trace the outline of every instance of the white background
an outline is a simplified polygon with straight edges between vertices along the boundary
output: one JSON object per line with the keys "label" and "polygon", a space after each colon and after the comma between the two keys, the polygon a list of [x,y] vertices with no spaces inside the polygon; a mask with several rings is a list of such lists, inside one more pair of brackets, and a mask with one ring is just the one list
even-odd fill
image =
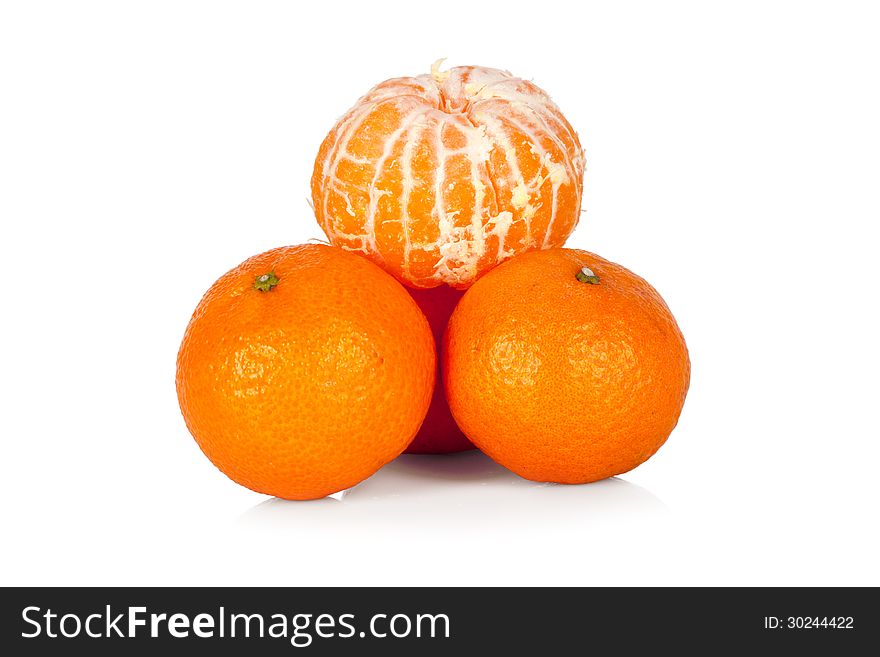
{"label": "white background", "polygon": [[[880,19],[870,2],[605,3],[452,1],[424,4],[409,2],[4,2],[0,7],[0,207],[3,289],[0,374],[2,445],[0,575],[3,585],[72,584],[314,584],[879,585],[878,523],[880,436],[878,429],[878,222],[880,218]],[[203,292],[218,276],[255,252],[322,236],[306,203],[313,156],[332,122],[372,85],[391,76],[422,73],[441,55],[449,65],[478,64],[505,68],[548,89],[580,134],[588,159],[583,220],[568,245],[595,251],[644,275],[663,293],[688,339],[693,365],[692,387],[678,428],[655,459],[619,479],[581,487],[537,485],[518,479],[478,454],[403,458],[339,499],[299,504],[273,501],[232,484],[202,456],[179,416],[174,384],[175,357],[187,320]]]}

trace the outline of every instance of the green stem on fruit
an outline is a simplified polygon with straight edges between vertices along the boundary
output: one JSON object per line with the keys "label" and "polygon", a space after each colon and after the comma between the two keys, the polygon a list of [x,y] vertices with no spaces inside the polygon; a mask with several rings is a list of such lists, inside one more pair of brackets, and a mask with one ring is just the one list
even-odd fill
{"label": "green stem on fruit", "polygon": [[253,287],[257,290],[263,292],[271,291],[278,283],[279,279],[273,272],[269,272],[260,276],[256,277]]}
{"label": "green stem on fruit", "polygon": [[577,272],[576,277],[578,281],[591,284],[596,285],[600,283],[600,279],[595,274],[592,270],[587,267],[583,267]]}

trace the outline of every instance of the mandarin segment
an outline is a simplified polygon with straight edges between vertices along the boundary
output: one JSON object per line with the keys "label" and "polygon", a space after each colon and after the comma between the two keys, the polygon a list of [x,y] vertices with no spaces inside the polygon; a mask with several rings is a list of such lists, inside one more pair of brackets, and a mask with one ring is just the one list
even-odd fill
{"label": "mandarin segment", "polygon": [[576,134],[547,94],[534,84],[497,69],[467,66],[441,72],[436,66],[430,75],[386,80],[367,93],[330,131],[317,153],[311,184],[316,219],[332,244],[363,253],[410,287],[429,288],[444,284],[463,289],[500,262],[525,251],[562,245],[579,220],[585,157]]}
{"label": "mandarin segment", "polygon": [[353,486],[402,452],[416,434],[430,404],[435,378],[435,344],[427,321],[404,287],[367,259],[334,247],[319,245],[279,248],[251,258],[220,278],[202,298],[187,328],[177,359],[177,390],[186,425],[207,457],[231,479],[255,491],[290,499],[316,499]]}
{"label": "mandarin segment", "polygon": [[690,362],[684,339],[664,300],[646,281],[624,268],[583,250],[553,249],[522,254],[489,272],[468,290],[456,308],[446,329],[442,365],[448,402],[457,423],[470,440],[499,463],[528,479],[564,483],[585,483],[624,473],[641,464],[661,447],[677,423],[689,385]]}

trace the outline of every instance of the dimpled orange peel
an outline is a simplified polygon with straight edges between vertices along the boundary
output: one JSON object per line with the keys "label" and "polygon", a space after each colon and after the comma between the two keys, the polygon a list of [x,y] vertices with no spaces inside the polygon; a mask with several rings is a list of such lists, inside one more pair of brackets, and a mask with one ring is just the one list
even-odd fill
{"label": "dimpled orange peel", "polygon": [[429,406],[435,379],[435,345],[428,322],[403,286],[367,259],[331,246],[316,244],[275,249],[250,258],[220,278],[202,298],[186,330],[177,360],[177,392],[187,426],[206,456],[231,479],[255,491],[289,499],[320,498],[355,485],[401,453],[416,434]]}
{"label": "dimpled orange peel", "polygon": [[441,72],[437,62],[430,74],[386,80],[369,91],[331,128],[316,157],[311,184],[314,212],[330,242],[345,249],[361,252],[406,284],[425,289],[443,284],[463,289],[497,264],[518,253],[562,245],[579,220],[585,159],[576,133],[550,97],[535,84],[500,70],[468,65]]}
{"label": "dimpled orange peel", "polygon": [[443,351],[446,392],[451,411],[465,435],[494,460],[529,480],[565,483],[585,483],[627,472],[652,456],[664,443],[678,421],[689,384],[690,362],[684,339],[664,300],[646,281],[623,267],[583,250],[553,249],[522,254],[497,267],[474,284],[459,302],[448,324]]}

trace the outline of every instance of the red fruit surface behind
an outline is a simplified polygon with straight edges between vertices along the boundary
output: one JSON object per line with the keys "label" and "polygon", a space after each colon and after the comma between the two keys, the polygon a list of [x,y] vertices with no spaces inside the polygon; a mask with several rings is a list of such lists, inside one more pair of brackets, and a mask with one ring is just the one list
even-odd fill
{"label": "red fruit surface behind", "polygon": [[[443,383],[443,375],[438,357],[437,379],[427,415],[418,433],[407,449],[405,453],[426,454],[440,454],[458,452],[476,448],[459,429],[450,411],[446,398]],[[431,289],[420,289],[406,288],[428,320],[437,346],[441,345],[443,335],[450,317],[464,291],[442,285]]]}

